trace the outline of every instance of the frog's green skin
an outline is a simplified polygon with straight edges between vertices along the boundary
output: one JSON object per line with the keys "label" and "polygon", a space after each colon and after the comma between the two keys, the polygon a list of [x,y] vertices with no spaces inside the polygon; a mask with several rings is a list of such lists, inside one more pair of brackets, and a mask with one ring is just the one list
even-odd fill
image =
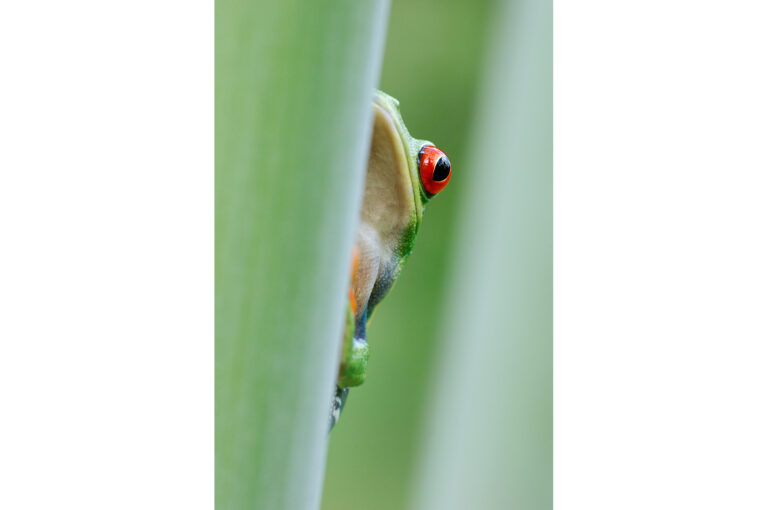
{"label": "frog's green skin", "polygon": [[368,345],[366,337],[366,325],[374,310],[391,288],[413,248],[425,207],[430,198],[422,187],[418,165],[419,151],[426,145],[432,145],[430,141],[414,139],[407,130],[400,113],[398,100],[378,90],[373,99],[374,122],[365,191],[356,241],[359,257],[356,271],[352,276],[352,288],[356,305],[356,313],[349,307],[336,395],[332,412],[331,424],[335,423],[346,398],[348,388],[362,384],[366,375],[368,356]]}

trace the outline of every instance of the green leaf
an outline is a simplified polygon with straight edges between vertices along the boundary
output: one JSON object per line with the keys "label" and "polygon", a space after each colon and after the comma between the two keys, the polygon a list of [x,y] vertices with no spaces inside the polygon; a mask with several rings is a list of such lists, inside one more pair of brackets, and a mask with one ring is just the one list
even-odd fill
{"label": "green leaf", "polygon": [[220,509],[311,509],[319,506],[327,444],[328,416],[338,365],[351,251],[360,200],[371,128],[371,98],[379,73],[388,6],[387,0],[314,2],[291,0],[247,2],[220,0],[216,2],[215,184],[216,214],[215,281],[216,309],[215,383],[216,411],[216,507]]}
{"label": "green leaf", "polygon": [[414,507],[421,510],[478,508],[493,509],[543,509],[552,507],[552,3],[535,0],[507,1],[499,14],[482,97],[467,193],[457,245],[457,252],[444,331],[444,356],[440,363],[431,414],[423,441],[424,449]]}

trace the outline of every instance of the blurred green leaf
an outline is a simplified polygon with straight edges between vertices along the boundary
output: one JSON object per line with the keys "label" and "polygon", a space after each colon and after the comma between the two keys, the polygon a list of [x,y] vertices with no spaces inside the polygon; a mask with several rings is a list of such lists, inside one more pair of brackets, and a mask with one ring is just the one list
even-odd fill
{"label": "blurred green leaf", "polygon": [[552,4],[535,0],[517,0],[503,3],[497,16],[474,141],[472,167],[475,171],[462,212],[449,303],[446,309],[443,351],[430,406],[431,416],[423,433],[423,461],[416,481],[414,505],[418,510],[482,509],[546,509],[552,507]]}
{"label": "blurred green leaf", "polygon": [[371,355],[365,384],[352,390],[341,420],[331,435],[323,505],[326,510],[389,510],[405,508],[414,470],[413,461],[419,446],[427,384],[432,374],[441,316],[447,294],[446,265],[451,261],[456,219],[456,208],[478,171],[467,159],[467,140],[472,118],[492,2],[488,0],[465,2],[453,0],[393,0],[380,88],[399,99],[404,120],[413,136],[430,140],[449,155],[454,171],[450,185],[429,203],[414,249],[392,291],[378,308],[368,327],[368,337]]}
{"label": "blurred green leaf", "polygon": [[388,7],[387,0],[314,2],[291,0],[247,2],[220,0],[216,1],[216,148],[216,350],[216,508],[313,509],[319,505],[327,443],[328,416],[337,367],[350,257],[370,135],[372,92],[378,78]]}

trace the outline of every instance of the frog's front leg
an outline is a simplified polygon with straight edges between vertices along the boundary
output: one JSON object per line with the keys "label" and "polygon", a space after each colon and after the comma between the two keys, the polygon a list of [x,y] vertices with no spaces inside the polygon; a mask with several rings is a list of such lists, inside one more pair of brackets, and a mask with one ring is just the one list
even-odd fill
{"label": "frog's front leg", "polygon": [[364,382],[367,370],[367,364],[369,356],[369,349],[366,336],[366,325],[368,318],[368,302],[379,271],[378,240],[377,234],[363,224],[359,229],[352,256],[352,267],[347,310],[347,321],[342,351],[338,383],[339,388],[358,386]]}
{"label": "frog's front leg", "polygon": [[367,369],[368,353],[368,346],[365,336],[365,313],[361,314],[362,320],[356,319],[356,302],[352,287],[350,287],[346,323],[342,347],[342,353],[336,389],[331,405],[330,422],[330,430],[338,420],[347,398],[350,387],[361,385],[364,381]]}
{"label": "frog's front leg", "polygon": [[379,241],[377,233],[366,224],[361,224],[353,250],[345,329],[343,337],[341,355],[336,391],[332,405],[331,418],[331,427],[336,422],[346,399],[349,388],[360,385],[365,381],[369,356],[369,348],[366,336],[366,328],[369,312],[369,299],[380,270]]}

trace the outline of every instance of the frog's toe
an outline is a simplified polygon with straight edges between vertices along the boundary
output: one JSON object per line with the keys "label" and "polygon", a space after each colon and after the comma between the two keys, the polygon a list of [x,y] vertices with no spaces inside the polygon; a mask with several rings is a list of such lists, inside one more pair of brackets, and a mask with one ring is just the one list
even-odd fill
{"label": "frog's toe", "polygon": [[344,406],[349,392],[349,388],[341,388],[337,386],[336,391],[332,400],[331,407],[330,417],[329,432],[334,426],[337,422],[339,418]]}

